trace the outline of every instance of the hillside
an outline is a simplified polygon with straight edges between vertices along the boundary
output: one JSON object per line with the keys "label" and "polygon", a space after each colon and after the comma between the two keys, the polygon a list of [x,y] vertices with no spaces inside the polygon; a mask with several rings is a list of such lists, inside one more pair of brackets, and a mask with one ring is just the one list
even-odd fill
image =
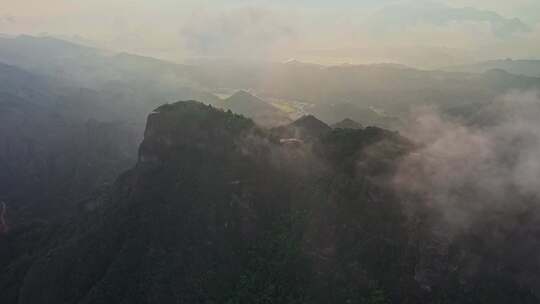
{"label": "hillside", "polygon": [[330,126],[334,129],[351,129],[355,130],[356,129],[362,129],[363,127],[361,124],[351,119],[348,119],[348,118],[332,125]]}
{"label": "hillside", "polygon": [[372,109],[367,107],[363,107],[353,103],[337,103],[333,104],[316,105],[310,109],[310,112],[317,117],[330,124],[335,124],[346,119],[351,119],[366,125],[390,129],[398,129],[402,124],[399,118],[381,114]]}
{"label": "hillside", "polygon": [[70,214],[76,207],[73,201],[81,199],[103,186],[114,181],[118,174],[132,166],[136,159],[136,149],[140,139],[139,131],[144,127],[126,119],[130,116],[115,112],[115,107],[110,96],[91,90],[81,90],[60,86],[58,82],[47,77],[36,75],[12,66],[0,64],[0,137],[0,201],[4,201],[9,211],[9,219],[14,226],[27,224],[35,220],[45,220]]}
{"label": "hillside", "polygon": [[139,123],[144,124],[145,115],[164,101],[173,101],[179,99],[196,99],[209,104],[218,104],[221,100],[215,96],[200,89],[200,85],[195,84],[191,76],[198,73],[192,67],[146,57],[123,53],[115,53],[86,46],[51,37],[22,36],[0,38],[0,63],[4,63],[23,69],[32,74],[41,76],[53,81],[61,87],[81,88],[85,90],[97,91],[114,98],[106,101],[117,115],[125,114],[131,120],[135,120]]}
{"label": "hillside", "polygon": [[[250,88],[260,96],[302,102],[325,107],[321,114],[332,113],[328,107],[332,105],[347,104],[364,109],[374,107],[383,111],[390,117],[400,118],[412,108],[420,106],[435,106],[445,111],[465,105],[486,103],[513,90],[537,90],[540,86],[540,78],[515,75],[510,73],[505,77],[493,77],[488,73],[471,73],[423,70],[382,65],[342,65],[338,66],[294,65],[283,63],[271,63],[258,65],[224,64],[197,65],[198,73],[194,76],[196,81],[210,88]],[[320,119],[331,124],[347,118],[352,118],[364,124],[370,124],[354,117],[331,114],[331,121],[321,116]],[[318,112],[308,112],[317,116]]]}
{"label": "hillside", "polygon": [[[536,61],[497,61],[485,64],[490,68],[435,70],[422,70],[388,64],[326,66],[293,62],[278,63],[266,62],[219,61],[199,62],[191,65],[181,64],[125,53],[117,54],[49,37],[18,36],[0,38],[0,61],[25,69],[32,73],[47,76],[73,86],[107,92],[120,98],[117,102],[123,112],[131,111],[142,124],[145,114],[166,101],[195,99],[205,103],[221,107],[223,102],[211,93],[226,89],[232,91],[251,91],[263,101],[276,99],[291,104],[306,103],[315,107],[299,114],[313,114],[330,125],[349,117],[363,124],[395,129],[399,128],[399,120],[412,108],[422,106],[434,106],[452,114],[464,107],[480,105],[515,90],[539,90],[540,81],[535,72]],[[264,110],[259,122],[271,125],[287,123],[287,118],[272,112],[270,118]],[[503,78],[488,72],[494,69],[508,72]],[[382,117],[370,111],[374,108],[381,113],[387,113]],[[239,113],[247,109],[239,108]],[[351,109],[351,114],[343,115]],[[36,52],[41,56],[34,56]]]}
{"label": "hillside", "polygon": [[276,137],[283,139],[296,139],[308,141],[318,141],[322,137],[330,132],[331,128],[326,124],[312,115],[306,115],[301,117],[293,122],[289,124],[281,126],[271,129],[271,133]]}
{"label": "hillside", "polygon": [[[437,217],[419,210],[410,215],[391,182],[401,157],[414,150],[414,145],[396,133],[372,127],[359,130],[341,129],[318,132],[312,145],[301,145],[292,149],[248,119],[192,101],[163,105],[149,115],[144,140],[140,147],[138,164],[119,177],[112,189],[85,202],[80,214],[55,229],[15,231],[1,238],[0,291],[7,303],[179,303],[330,303],[434,303],[444,301],[470,301],[478,303],[506,303],[511,299],[521,299],[521,303],[534,303],[539,299],[531,290],[512,281],[502,280],[488,268],[490,253],[464,246],[468,240],[456,239],[450,243],[457,251],[440,252],[434,245],[441,241],[438,234],[431,234],[430,224],[437,222]],[[478,257],[485,257],[481,267],[466,273],[453,271],[476,262]],[[314,117],[307,117],[294,124],[323,126]],[[449,262],[440,268],[442,259]]]}
{"label": "hillside", "polygon": [[243,115],[252,119],[261,125],[266,126],[275,126],[284,124],[290,121],[287,115],[274,106],[251,94],[245,91],[241,90],[235,93],[231,96],[222,101],[222,107],[235,113]]}
{"label": "hillside", "polygon": [[454,66],[445,68],[445,70],[451,71],[455,71],[471,73],[483,73],[492,70],[497,69],[506,71],[509,73],[517,75],[522,75],[532,77],[540,77],[540,60],[522,60],[504,59],[499,60],[493,60],[476,63],[468,65]]}

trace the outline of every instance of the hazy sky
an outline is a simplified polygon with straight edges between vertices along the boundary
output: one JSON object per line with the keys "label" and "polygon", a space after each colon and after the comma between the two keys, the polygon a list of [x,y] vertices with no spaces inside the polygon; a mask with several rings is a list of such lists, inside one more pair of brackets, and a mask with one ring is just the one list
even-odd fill
{"label": "hazy sky", "polygon": [[470,61],[505,57],[524,58],[540,58],[540,0],[297,0],[54,0],[0,0],[0,33],[13,34],[45,34],[70,38],[115,50],[126,51],[179,61],[196,58],[221,58],[284,60],[291,58],[326,63],[358,63],[387,61],[427,67],[450,65]]}

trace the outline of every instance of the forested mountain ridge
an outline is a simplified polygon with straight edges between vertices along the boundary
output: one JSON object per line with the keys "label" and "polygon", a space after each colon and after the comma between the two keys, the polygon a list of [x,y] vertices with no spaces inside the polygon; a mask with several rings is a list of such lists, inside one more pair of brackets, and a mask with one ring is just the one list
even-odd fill
{"label": "forested mountain ridge", "polygon": [[[331,218],[322,218],[324,213],[335,208],[330,189],[337,187],[344,174],[329,168],[352,157],[357,149],[343,150],[338,147],[344,143],[337,134],[319,141],[316,148],[282,146],[279,141],[243,117],[223,112],[195,102],[181,102],[157,108],[150,116],[136,167],[121,176],[106,200],[99,208],[83,212],[84,221],[53,236],[55,240],[36,252],[23,274],[24,280],[6,285],[5,279],[16,277],[13,272],[5,271],[2,289],[6,295],[20,296],[18,303],[32,303],[37,295],[44,302],[62,301],[66,303],[112,303],[124,301],[171,303],[178,301],[254,301],[263,296],[286,302],[302,300],[317,291],[312,284],[325,284],[334,274],[324,272],[313,278],[315,264],[322,269],[339,261],[337,240],[333,240],[336,210]],[[357,147],[364,146],[386,137],[384,131],[372,129],[362,137],[358,132]],[[303,182],[325,185],[324,196],[315,195]],[[366,186],[366,191],[376,191],[377,185]],[[17,260],[6,269],[15,271]],[[397,138],[396,145],[408,145]],[[318,215],[308,219],[308,211]],[[74,258],[81,255],[86,256],[84,260]],[[47,282],[41,280],[47,272]],[[334,290],[324,297],[334,296]],[[331,172],[335,177],[322,175]]]}
{"label": "forested mountain ridge", "polygon": [[452,71],[466,72],[473,73],[483,73],[490,70],[497,69],[504,70],[510,73],[517,75],[523,75],[531,77],[540,77],[540,60],[516,60],[508,58],[508,59],[493,60],[485,61],[467,65],[456,66],[450,67],[445,68],[445,70]]}
{"label": "forested mountain ridge", "polygon": [[373,127],[358,130],[338,129],[312,134],[309,141],[291,146],[280,141],[280,134],[257,127],[251,120],[192,101],[163,105],[149,115],[137,164],[119,177],[112,188],[84,202],[79,214],[62,225],[43,231],[18,231],[0,239],[4,250],[0,274],[0,292],[7,303],[234,303],[438,303],[472,302],[479,303],[506,303],[512,299],[522,303],[535,303],[538,299],[532,290],[511,280],[494,279],[506,272],[492,273],[489,269],[477,268],[465,273],[452,270],[475,262],[474,247],[460,247],[470,241],[451,240],[447,251],[433,245],[442,240],[429,227],[438,218],[424,209],[409,210],[403,200],[421,199],[421,194],[410,193],[406,196],[396,190],[393,179],[401,159],[416,149],[416,145],[396,133]]}

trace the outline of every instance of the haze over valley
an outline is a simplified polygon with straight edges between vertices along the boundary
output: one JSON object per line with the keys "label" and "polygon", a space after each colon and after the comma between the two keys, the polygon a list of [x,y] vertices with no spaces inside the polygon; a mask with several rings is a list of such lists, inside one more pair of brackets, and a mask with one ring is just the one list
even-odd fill
{"label": "haze over valley", "polygon": [[0,303],[229,303],[540,303],[540,5],[536,0],[500,1],[393,0],[381,1],[168,1],[64,1],[5,0],[0,7]]}

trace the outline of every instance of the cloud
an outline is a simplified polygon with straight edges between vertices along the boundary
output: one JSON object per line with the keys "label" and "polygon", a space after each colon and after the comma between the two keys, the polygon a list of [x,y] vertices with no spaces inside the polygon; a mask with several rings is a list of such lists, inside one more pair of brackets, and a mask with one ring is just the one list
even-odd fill
{"label": "cloud", "polygon": [[0,14],[0,35],[3,34],[7,33],[11,28],[17,25],[17,18],[13,16],[8,14],[4,15]]}
{"label": "cloud", "polygon": [[289,17],[278,11],[257,7],[243,7],[217,12],[197,11],[180,30],[180,36],[185,46],[194,54],[206,56],[230,57],[228,56],[243,57],[258,56],[268,54],[296,37],[297,32]]}
{"label": "cloud", "polygon": [[493,34],[500,38],[504,38],[517,33],[527,32],[531,30],[529,26],[517,18],[506,18],[493,11],[479,9],[471,7],[464,7],[458,8],[449,6],[443,3],[427,1],[407,1],[389,5],[376,12],[371,19],[372,26],[376,30],[382,30],[389,31],[422,25],[426,25],[440,27],[444,27],[456,23],[485,23],[489,25]]}
{"label": "cloud", "polygon": [[446,118],[435,110],[430,108],[423,108],[415,111],[409,127],[405,133],[419,142],[421,147],[402,161],[395,180],[398,190],[410,193],[419,193],[423,198],[420,202],[442,217],[441,225],[445,226],[451,232],[467,230],[486,217],[493,215],[507,215],[521,209],[527,209],[530,202],[536,202],[535,207],[540,209],[540,122],[537,118],[540,113],[540,101],[538,92],[514,92],[498,99],[484,110],[477,113],[475,120],[484,122],[479,126],[474,126]]}
{"label": "cloud", "polygon": [[[540,260],[536,258],[540,249],[540,170],[540,101],[538,92],[514,92],[500,98],[476,114],[475,126],[446,117],[434,109],[425,108],[415,111],[407,135],[419,141],[420,148],[403,159],[395,177],[395,185],[411,223],[422,235],[420,260],[416,269],[416,279],[427,288],[435,288],[455,273],[459,273],[464,284],[473,277],[490,280],[484,270],[494,266],[493,261],[497,261],[497,274],[501,269],[512,270],[506,272],[508,279],[538,295],[540,294],[538,274]],[[451,265],[451,272],[444,271],[439,265]]]}
{"label": "cloud", "polygon": [[16,23],[16,18],[14,16],[8,15],[3,15],[5,16],[0,15],[0,24],[11,24]]}
{"label": "cloud", "polygon": [[[259,0],[255,1],[235,0],[228,1],[208,0],[169,0],[147,1],[143,0],[87,1],[52,0],[48,1],[23,0],[11,2],[0,8],[0,16],[10,14],[17,17],[17,22],[9,24],[0,19],[0,32],[11,34],[36,34],[45,33],[58,36],[80,36],[108,49],[130,52],[177,61],[201,57],[254,58],[266,60],[283,60],[291,58],[322,63],[365,63],[388,61],[428,68],[469,63],[475,61],[500,57],[534,57],[538,52],[537,33],[521,20],[533,20],[532,15],[538,15],[529,0],[518,0],[520,5],[531,9],[512,9],[513,5],[497,0],[432,0],[440,3],[423,0],[406,0],[362,1],[340,0],[332,2],[320,0],[282,1]],[[310,50],[335,50],[352,49],[351,56],[305,55]],[[509,15],[517,14],[521,19],[507,18],[497,13],[499,9]],[[491,10],[466,8],[467,4]]]}

